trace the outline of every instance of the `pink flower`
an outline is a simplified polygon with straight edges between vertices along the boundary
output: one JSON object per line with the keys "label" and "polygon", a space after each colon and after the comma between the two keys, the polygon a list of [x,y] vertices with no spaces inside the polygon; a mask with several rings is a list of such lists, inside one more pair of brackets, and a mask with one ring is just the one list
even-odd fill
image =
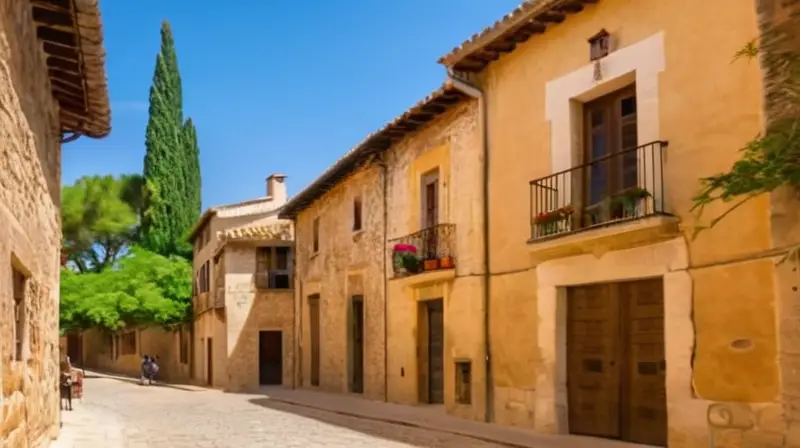
{"label": "pink flower", "polygon": [[394,251],[401,252],[405,252],[416,253],[418,249],[414,246],[409,244],[396,244],[394,247]]}

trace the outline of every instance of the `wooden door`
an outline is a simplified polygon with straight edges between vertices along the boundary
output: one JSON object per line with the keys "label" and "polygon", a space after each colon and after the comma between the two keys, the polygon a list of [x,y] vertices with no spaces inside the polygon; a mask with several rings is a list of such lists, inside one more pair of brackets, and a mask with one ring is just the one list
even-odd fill
{"label": "wooden door", "polygon": [[663,285],[661,278],[642,281],[623,283],[619,287],[624,323],[623,327],[626,355],[626,365],[623,374],[624,379],[622,416],[623,420],[623,439],[631,442],[655,446],[667,446],[666,366],[665,355]]}
{"label": "wooden door", "polygon": [[311,386],[319,386],[320,382],[320,322],[319,295],[310,296],[308,301],[309,307],[309,319],[310,341],[310,366]]}
{"label": "wooden door", "polygon": [[207,365],[207,377],[208,385],[213,386],[213,338],[207,338],[207,355],[206,359]]}
{"label": "wooden door", "polygon": [[[634,150],[638,144],[635,85],[600,98],[584,105],[585,146],[584,153],[584,163],[588,164],[584,171],[584,197],[582,202],[587,209],[583,216],[583,226],[598,224],[611,218],[617,218],[620,210],[602,210],[601,207],[613,205],[603,202],[614,194],[638,186],[638,153]],[[619,156],[611,156],[622,152]]]}
{"label": "wooden door", "polygon": [[436,404],[444,404],[444,334],[443,301],[439,299],[427,302],[428,322],[428,367],[429,389],[428,391],[429,403]]}
{"label": "wooden door", "polygon": [[664,331],[663,283],[660,278],[612,284],[599,284],[570,288],[568,292],[567,327],[567,376],[570,433],[620,439],[631,442],[655,446],[667,446],[666,373]]}
{"label": "wooden door", "polygon": [[364,381],[364,306],[363,299],[359,296],[355,296],[352,301],[352,313],[351,320],[352,324],[351,333],[352,366],[351,377],[351,392],[358,393],[363,393]]}
{"label": "wooden door", "polygon": [[283,383],[282,356],[282,331],[259,331],[259,385],[280,385]]}
{"label": "wooden door", "polygon": [[568,416],[570,433],[576,434],[615,438],[620,437],[619,395],[620,389],[620,367],[618,363],[619,340],[618,301],[608,285],[587,285],[568,289],[567,356]]}

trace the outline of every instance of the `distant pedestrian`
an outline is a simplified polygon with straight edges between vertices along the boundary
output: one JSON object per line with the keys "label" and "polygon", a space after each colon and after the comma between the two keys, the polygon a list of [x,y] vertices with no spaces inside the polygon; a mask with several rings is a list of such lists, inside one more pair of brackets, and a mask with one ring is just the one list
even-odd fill
{"label": "distant pedestrian", "polygon": [[148,379],[150,368],[151,359],[149,355],[145,354],[143,357],[141,364],[141,384],[145,384]]}

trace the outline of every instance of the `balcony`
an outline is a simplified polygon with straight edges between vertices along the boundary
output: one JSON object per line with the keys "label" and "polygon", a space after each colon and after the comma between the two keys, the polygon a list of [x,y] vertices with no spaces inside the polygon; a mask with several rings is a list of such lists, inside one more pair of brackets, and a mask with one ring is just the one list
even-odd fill
{"label": "balcony", "polygon": [[257,272],[254,274],[256,289],[261,290],[284,290],[293,289],[291,273],[289,270],[271,270],[267,271]]}
{"label": "balcony", "polygon": [[225,309],[225,286],[220,286],[216,288],[212,303],[210,304],[211,308],[216,309]]}
{"label": "balcony", "polygon": [[[653,142],[596,159],[591,162],[545,177],[530,182],[531,235],[529,242],[532,252],[548,251],[558,246],[588,243],[596,252],[598,246],[616,249],[672,235],[677,232],[677,220],[669,215],[665,206],[665,192],[663,170],[666,142]],[[568,253],[586,253],[588,249],[575,247],[571,249],[566,247]]]}
{"label": "balcony", "polygon": [[406,236],[390,240],[394,278],[399,278],[415,276],[425,274],[441,273],[441,275],[425,275],[433,280],[453,276],[456,261],[455,246],[455,224],[440,224]]}
{"label": "balcony", "polygon": [[209,300],[209,294],[206,292],[201,292],[195,297],[194,302],[194,311],[195,315],[199,315],[208,310],[210,305]]}

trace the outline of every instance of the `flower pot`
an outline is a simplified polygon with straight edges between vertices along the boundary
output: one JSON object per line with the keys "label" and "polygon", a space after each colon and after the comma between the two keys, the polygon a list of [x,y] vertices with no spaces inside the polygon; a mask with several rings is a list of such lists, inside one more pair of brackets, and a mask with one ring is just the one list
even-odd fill
{"label": "flower pot", "polygon": [[439,268],[439,260],[437,259],[433,259],[431,260],[424,260],[424,270],[428,271],[431,270],[435,270]]}
{"label": "flower pot", "polygon": [[454,266],[453,258],[449,256],[444,257],[440,258],[439,263],[440,268],[445,269],[452,269]]}

